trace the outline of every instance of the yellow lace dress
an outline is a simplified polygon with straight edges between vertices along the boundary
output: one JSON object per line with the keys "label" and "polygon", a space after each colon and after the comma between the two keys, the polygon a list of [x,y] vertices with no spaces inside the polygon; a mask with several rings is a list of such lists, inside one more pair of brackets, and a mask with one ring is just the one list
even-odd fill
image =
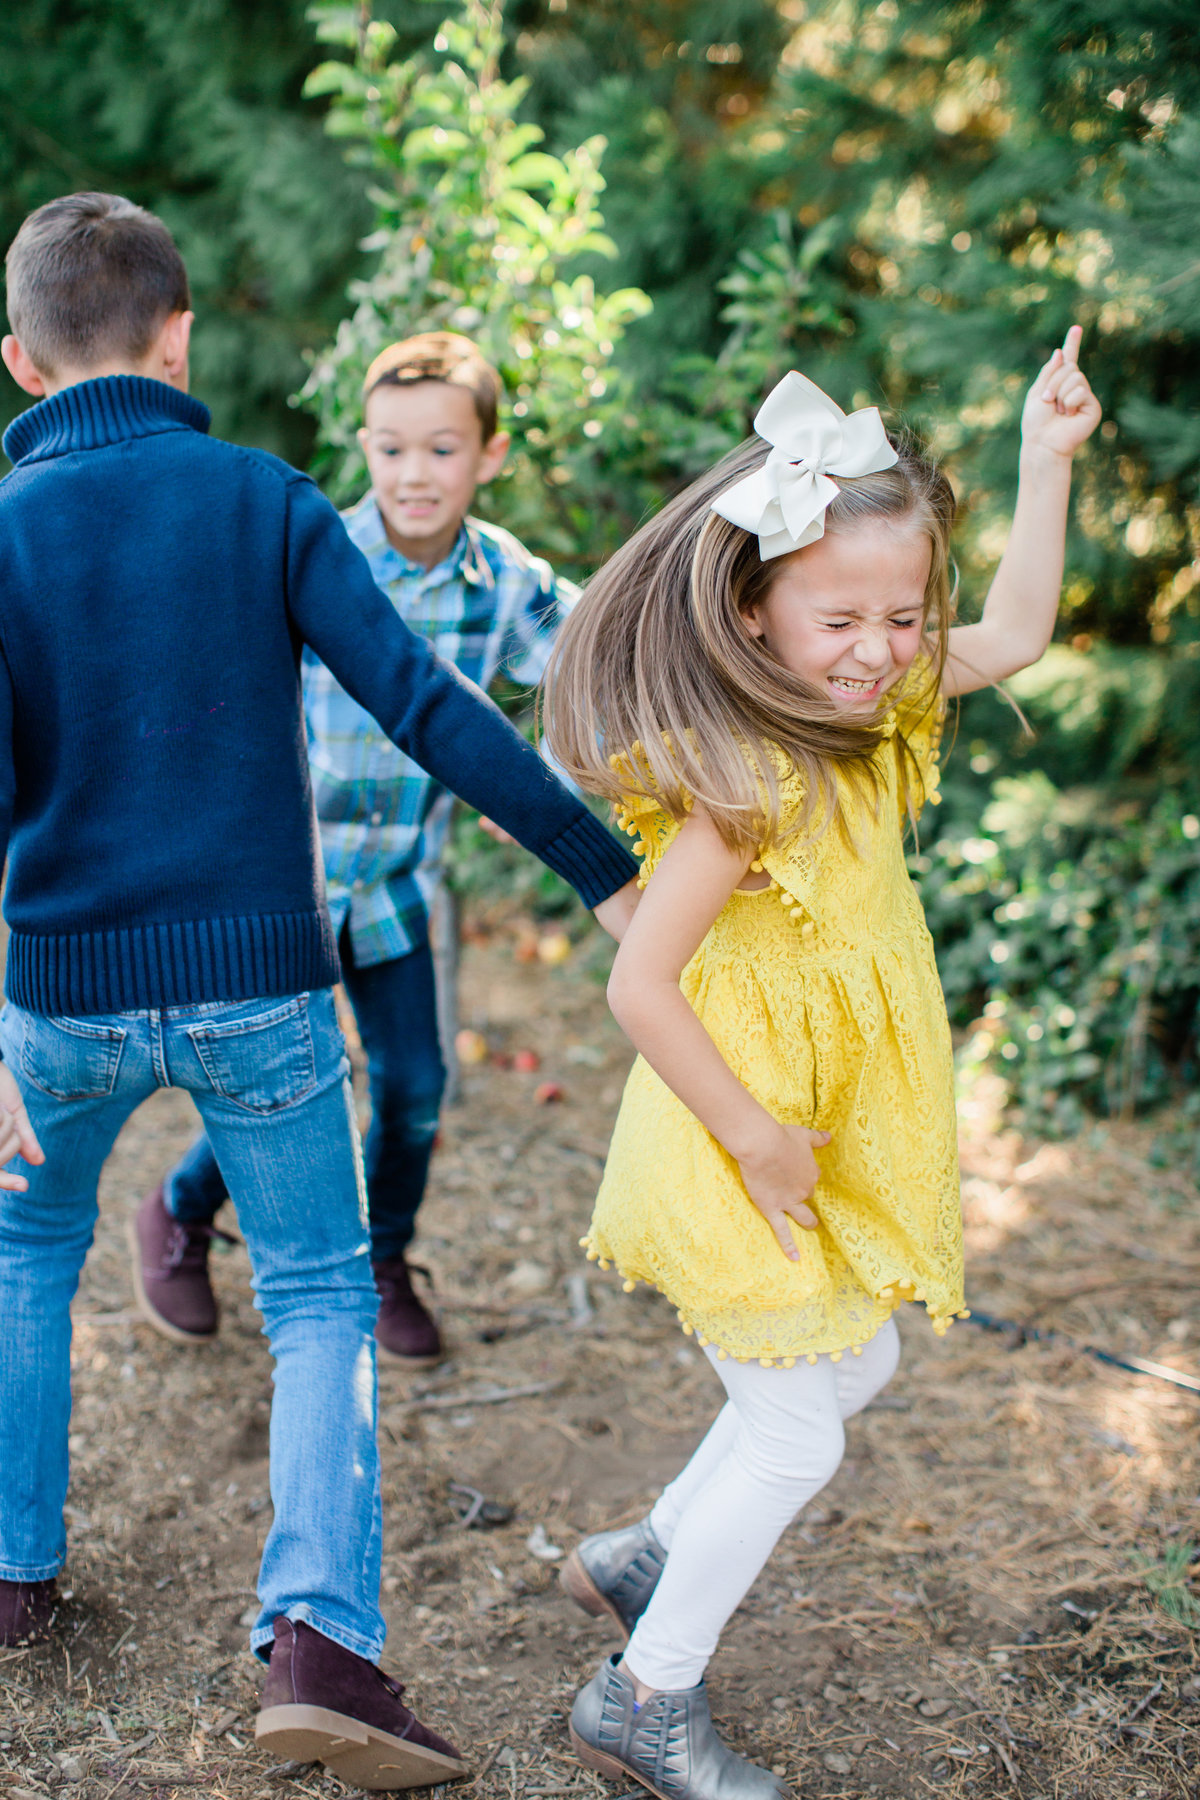
{"label": "yellow lace dress", "polygon": [[[800,1259],[789,1263],[741,1181],[738,1165],[639,1056],[628,1079],[589,1233],[582,1241],[591,1259],[617,1267],[629,1291],[640,1281],[655,1286],[674,1304],[684,1330],[735,1359],[792,1366],[797,1357],[859,1350],[903,1301],[922,1302],[939,1334],[963,1308],[961,1219],[950,1035],[930,936],[904,860],[898,728],[918,762],[927,797],[935,803],[943,703],[914,717],[922,671],[914,668],[885,723],[887,739],[877,754],[881,796],[874,807],[846,791],[855,844],[835,827],[812,839],[798,834],[760,856],[771,886],[733,894],[681,976],[682,990],[735,1074],[777,1120],[830,1131],[831,1144],[816,1153],[822,1175],[810,1203],[820,1222],[817,1231],[792,1228]],[[647,880],[679,828],[648,799],[630,799],[620,823],[639,838]]]}

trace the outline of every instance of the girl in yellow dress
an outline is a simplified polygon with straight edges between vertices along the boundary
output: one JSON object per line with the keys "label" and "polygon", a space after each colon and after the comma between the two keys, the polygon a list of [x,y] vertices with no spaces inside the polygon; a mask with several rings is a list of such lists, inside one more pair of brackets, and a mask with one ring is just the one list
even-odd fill
{"label": "girl in yellow dress", "polygon": [[645,858],[642,898],[616,955],[608,997],[637,1050],[588,1238],[589,1256],[666,1295],[715,1368],[728,1400],[693,1458],[640,1524],[585,1540],[565,1565],[564,1585],[589,1612],[608,1612],[630,1639],[576,1699],[571,1736],[582,1759],[613,1778],[631,1777],[667,1800],[773,1800],[783,1785],[714,1736],[702,1678],[719,1634],[790,1521],[837,1470],[845,1421],[892,1377],[899,1352],[892,1312],[906,1300],[923,1305],[939,1333],[962,1311],[962,1256],[950,1037],[930,938],[903,859],[903,829],[936,794],[944,700],[1006,677],[1040,658],[1051,638],[1059,596],[1072,456],[1098,423],[1099,408],[1079,367],[1076,327],[1031,387],[1023,409],[1020,484],[1011,536],[978,624],[952,625],[949,541],[955,503],[947,479],[909,445],[889,439],[874,408],[849,416],[796,372],[774,389],[755,421],[756,436],[671,503],[596,575],[565,625],[547,680],[547,734],[552,753],[583,787],[614,800]]}

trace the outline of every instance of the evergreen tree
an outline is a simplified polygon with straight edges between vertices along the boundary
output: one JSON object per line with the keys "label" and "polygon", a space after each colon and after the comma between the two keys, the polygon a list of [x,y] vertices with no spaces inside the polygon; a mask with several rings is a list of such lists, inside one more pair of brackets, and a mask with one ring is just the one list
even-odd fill
{"label": "evergreen tree", "polygon": [[[302,0],[180,0],[168,7],[151,0],[110,0],[84,8],[64,0],[24,0],[0,10],[0,226],[6,246],[26,212],[54,196],[85,188],[120,192],[158,212],[175,234],[189,266],[198,316],[193,355],[193,391],[213,405],[215,430],[305,462],[313,438],[310,422],[287,407],[287,396],[304,378],[303,350],[320,342],[335,325],[369,212],[358,175],[346,166],[300,89],[318,54]],[[6,377],[0,402],[4,421],[27,403]]]}

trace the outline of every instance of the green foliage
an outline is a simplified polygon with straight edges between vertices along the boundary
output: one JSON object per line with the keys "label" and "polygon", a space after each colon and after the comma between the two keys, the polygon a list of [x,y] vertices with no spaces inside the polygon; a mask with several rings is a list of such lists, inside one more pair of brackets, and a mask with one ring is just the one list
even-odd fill
{"label": "green foliage", "polygon": [[393,60],[396,32],[361,9],[326,3],[313,8],[320,37],[350,52],[352,60],[324,62],[310,75],[306,92],[335,96],[328,123],[370,175],[375,227],[365,246],[377,257],[374,271],[351,288],[354,310],[315,365],[303,394],[320,419],[320,465],[336,494],[345,497],[361,486],[361,462],[354,434],[361,419],[361,382],[369,361],[390,340],[439,327],[471,334],[501,371],[514,402],[516,446],[495,502],[508,526],[559,561],[576,558],[591,523],[587,490],[604,432],[629,402],[611,359],[625,324],[650,308],[636,288],[602,293],[580,261],[615,254],[599,212],[601,139],[593,138],[558,157],[537,148],[543,132],[517,116],[529,84],[502,78],[503,18],[501,0],[464,0],[459,12],[441,25],[430,56]]}
{"label": "green foliage", "polygon": [[499,844],[482,831],[476,816],[459,811],[456,815],[444,862],[450,884],[457,892],[478,902],[501,902],[504,907],[527,912],[537,919],[579,923],[580,913],[574,891],[564,880],[519,847]]}
{"label": "green foliage", "polygon": [[1176,1541],[1166,1547],[1160,1559],[1143,1556],[1136,1559],[1135,1566],[1147,1590],[1159,1607],[1176,1623],[1194,1631],[1200,1631],[1200,1602],[1193,1585],[1193,1571],[1200,1556],[1200,1546],[1190,1541]]}
{"label": "green foliage", "polygon": [[[88,187],[120,192],[160,213],[175,234],[189,266],[197,315],[192,364],[193,389],[213,406],[215,430],[305,461],[313,435],[308,420],[287,410],[286,395],[304,377],[303,347],[321,341],[335,326],[368,212],[360,184],[299,97],[314,52],[301,0],[183,0],[166,7],[149,0],[109,0],[82,8],[65,0],[24,0],[0,9],[0,224],[6,246],[26,213],[53,197]],[[0,422],[29,403],[3,376]]]}
{"label": "green foliage", "polygon": [[980,822],[985,835],[953,828],[911,859],[938,951],[943,984],[955,1022],[973,1027],[963,1058],[967,1067],[991,1066],[1001,1073],[1028,1119],[1038,1128],[1077,1129],[1086,1108],[1123,1116],[1175,1097],[1200,1073],[1200,820],[1173,796],[1162,796],[1148,812],[1132,806],[1104,813],[1096,789],[1061,793],[1041,773],[997,780]]}
{"label": "green foliage", "polygon": [[720,284],[757,231],[761,209],[776,204],[762,190],[761,170],[750,134],[773,82],[791,28],[782,8],[752,0],[587,0],[587,4],[547,5],[545,0],[510,0],[514,59],[531,80],[527,113],[545,128],[551,148],[562,149],[598,133],[607,139],[605,217],[619,252],[614,280],[644,288],[655,300],[655,311],[630,331],[621,360],[633,373],[640,398],[656,399],[681,356],[714,355],[723,341]]}
{"label": "green foliage", "polygon": [[1115,647],[1098,642],[1086,651],[1060,644],[1052,645],[1042,660],[1005,684],[1021,713],[1000,692],[985,690],[963,704],[963,736],[969,735],[973,755],[988,752],[989,769],[1042,769],[1060,786],[1103,785],[1115,793],[1139,771],[1152,771],[1137,778],[1139,788],[1156,779],[1154,763],[1163,750],[1179,767],[1178,791],[1200,801],[1200,767],[1188,759],[1188,735],[1192,722],[1178,719],[1181,684],[1186,690],[1189,659],[1180,648],[1173,654],[1157,647]]}

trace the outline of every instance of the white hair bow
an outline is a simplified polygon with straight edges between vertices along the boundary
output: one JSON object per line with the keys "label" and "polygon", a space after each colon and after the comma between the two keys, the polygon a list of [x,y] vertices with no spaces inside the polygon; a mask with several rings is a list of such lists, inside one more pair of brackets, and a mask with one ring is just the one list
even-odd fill
{"label": "white hair bow", "polygon": [[817,540],[824,535],[826,509],[839,490],[831,475],[856,476],[882,471],[898,462],[898,454],[889,442],[877,407],[862,409],[847,416],[821,389],[797,371],[790,371],[773,389],[754,418],[754,431],[773,446],[764,466],[720,492],[711,509],[746,531],[758,534],[761,559],[771,560]]}

